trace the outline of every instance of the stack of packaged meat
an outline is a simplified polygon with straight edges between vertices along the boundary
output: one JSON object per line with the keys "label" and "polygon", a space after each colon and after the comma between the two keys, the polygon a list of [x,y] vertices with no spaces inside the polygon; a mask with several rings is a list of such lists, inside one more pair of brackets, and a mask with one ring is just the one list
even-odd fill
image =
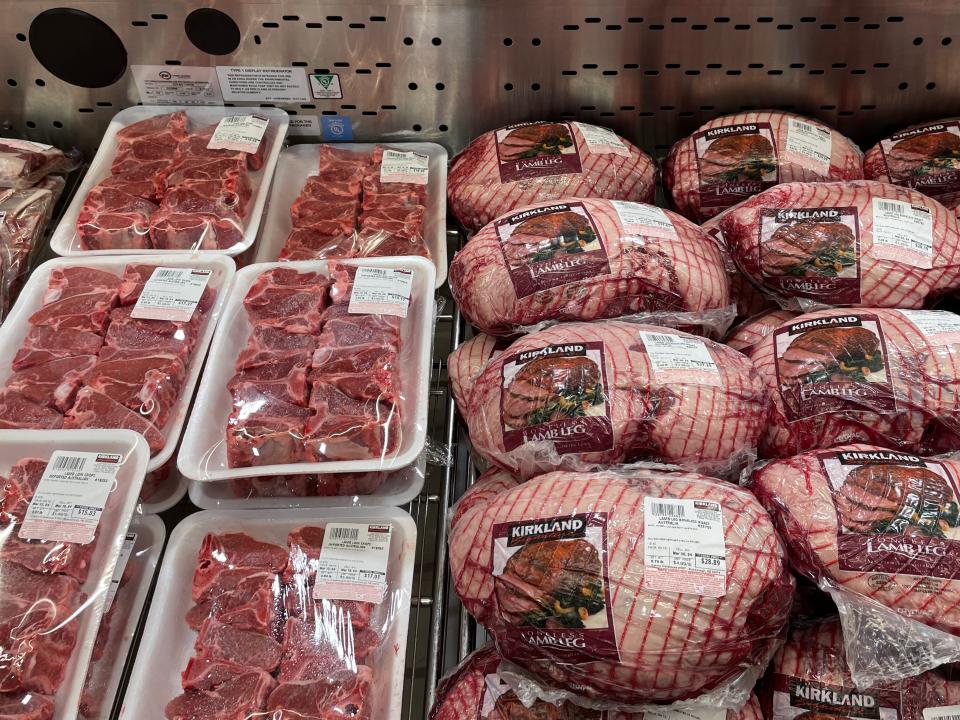
{"label": "stack of packaged meat", "polygon": [[348,312],[356,267],[331,265],[331,281],[314,272],[299,272],[291,268],[276,268],[263,273],[249,290],[243,302],[252,329],[246,345],[236,360],[236,374],[227,384],[233,398],[233,409],[225,429],[229,467],[377,458],[388,456],[399,447],[400,413],[396,360],[401,348],[400,317],[382,314],[357,314]]}
{"label": "stack of packaged meat", "polygon": [[431,257],[424,240],[424,219],[427,183],[427,174],[400,178],[392,169],[393,156],[398,156],[402,163],[410,156],[425,161],[425,156],[377,147],[369,154],[336,149],[326,145],[320,145],[318,173],[308,179],[290,210],[293,229],[287,238],[279,260],[305,260],[331,258],[419,255]]}
{"label": "stack of packaged meat", "polygon": [[152,454],[159,452],[167,443],[162,432],[182,391],[193,351],[217,292],[207,285],[189,321],[158,320],[135,318],[131,313],[146,283],[156,269],[153,265],[127,264],[121,276],[89,266],[57,267],[51,271],[42,306],[29,317],[29,331],[12,361],[12,371],[0,390],[0,428],[48,429],[125,428],[144,434]]}
{"label": "stack of packaged meat", "polygon": [[249,173],[262,169],[270,130],[266,127],[255,152],[223,148],[214,136],[219,126],[234,118],[226,118],[219,124],[193,129],[186,114],[182,111],[149,118],[125,127],[116,133],[117,145],[110,174],[88,193],[77,220],[77,231],[82,248],[87,250],[174,249],[227,250],[241,242],[244,234],[244,222],[253,191],[253,182]]}
{"label": "stack of packaged meat", "polygon": [[193,654],[182,675],[183,693],[166,704],[167,720],[230,720],[253,717],[316,718],[369,718],[371,714],[368,697],[375,662],[388,625],[389,602],[369,602],[315,599],[315,583],[325,531],[320,527],[303,527],[288,534],[287,548],[258,541],[245,533],[207,534],[200,550],[192,588],[193,606],[185,619],[198,633]]}
{"label": "stack of packaged meat", "polygon": [[373,494],[388,476],[386,472],[372,471],[363,473],[336,473],[320,474],[273,476],[233,479],[230,484],[235,497],[341,497]]}

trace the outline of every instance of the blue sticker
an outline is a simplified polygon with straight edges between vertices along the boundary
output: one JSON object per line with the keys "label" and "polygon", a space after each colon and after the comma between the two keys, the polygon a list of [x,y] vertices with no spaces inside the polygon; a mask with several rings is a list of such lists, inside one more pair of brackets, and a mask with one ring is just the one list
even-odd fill
{"label": "blue sticker", "polygon": [[351,121],[348,116],[320,116],[321,121],[322,135],[323,140],[333,142],[343,142],[352,141],[353,137]]}

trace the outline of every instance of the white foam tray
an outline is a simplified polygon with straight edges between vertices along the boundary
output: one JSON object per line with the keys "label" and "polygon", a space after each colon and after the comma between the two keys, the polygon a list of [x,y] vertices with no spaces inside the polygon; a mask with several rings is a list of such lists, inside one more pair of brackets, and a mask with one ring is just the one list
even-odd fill
{"label": "white foam tray", "polygon": [[177,504],[188,492],[189,480],[182,475],[176,467],[172,467],[169,474],[161,483],[152,501],[141,503],[141,512],[145,515],[162,513]]}
{"label": "white foam tray", "polygon": [[0,430],[0,474],[6,475],[12,465],[21,459],[34,458],[48,460],[56,450],[117,453],[125,457],[117,475],[117,485],[120,495],[111,498],[101,517],[97,545],[92,558],[89,576],[82,589],[89,599],[74,621],[78,623],[76,647],[68,660],[64,681],[53,698],[55,705],[53,720],[75,720],[104,606],[107,591],[135,508],[146,469],[149,451],[143,438],[130,430]]}
{"label": "white foam tray", "polygon": [[132,124],[151,117],[182,111],[187,115],[193,131],[211,125],[228,116],[256,114],[266,116],[270,121],[269,131],[270,135],[263,168],[249,174],[254,191],[245,222],[243,241],[228,249],[204,251],[235,257],[251,247],[256,238],[263,214],[271,182],[284,141],[289,123],[289,117],[282,109],[274,108],[200,106],[134,106],[118,112],[110,122],[91,165],[51,238],[50,246],[60,256],[87,255],[138,255],[156,253],[183,253],[185,250],[137,249],[82,250],[76,228],[77,220],[86,197],[92,188],[111,174],[110,169],[116,153],[116,135],[119,130]]}
{"label": "white foam tray", "polygon": [[388,598],[392,598],[392,618],[378,658],[373,664],[374,679],[368,696],[373,706],[372,720],[394,720],[402,715],[403,678],[416,540],[416,525],[406,512],[396,508],[360,509],[356,507],[324,510],[248,511],[203,511],[187,517],[172,531],[156,586],[154,596],[120,714],[121,720],[164,720],[164,706],[181,692],[180,675],[193,653],[196,632],[183,619],[193,604],[191,598],[192,580],[201,543],[207,533],[245,532],[258,540],[284,546],[290,531],[309,525],[325,526],[330,522],[369,523],[391,523],[393,530],[388,567]]}
{"label": "white foam tray", "polygon": [[192,481],[208,481],[290,474],[390,471],[406,467],[414,463],[422,450],[426,439],[434,314],[434,265],[422,257],[350,259],[343,264],[413,270],[413,286],[407,316],[401,324],[402,349],[398,359],[401,405],[401,445],[392,457],[362,460],[311,462],[231,468],[227,464],[226,439],[227,419],[234,405],[226,384],[235,373],[236,359],[245,346],[252,328],[242,301],[258,277],[268,270],[279,267],[328,275],[327,261],[255,264],[238,271],[213,342],[194,406],[178,455],[178,468]]}
{"label": "white foam tray", "polygon": [[[317,173],[320,144],[299,144],[285,149],[280,155],[264,221],[257,244],[255,262],[260,263],[277,261],[292,227],[290,209],[311,173]],[[401,143],[340,143],[331,146],[346,151],[370,153],[377,145],[407,152],[413,151],[429,156],[426,212],[424,220],[424,239],[436,268],[436,288],[442,287],[447,275],[446,213],[447,204],[446,195],[448,155],[446,149],[435,143]]]}
{"label": "white foam tray", "polygon": [[406,468],[390,473],[374,493],[368,495],[303,497],[235,497],[230,481],[201,482],[191,481],[189,485],[190,500],[200,508],[209,510],[220,509],[245,509],[262,508],[267,509],[341,507],[348,506],[363,507],[402,506],[414,499],[421,491],[425,482],[426,462],[422,456],[416,463]]}
{"label": "white foam tray", "polygon": [[11,362],[30,329],[29,317],[42,306],[42,297],[47,288],[49,276],[54,269],[79,266],[96,268],[121,276],[126,265],[132,263],[208,269],[214,272],[208,284],[217,291],[216,301],[207,316],[203,330],[192,353],[183,390],[172,409],[171,416],[162,432],[166,441],[164,448],[149,459],[148,472],[158,468],[172,456],[185,421],[193,391],[197,383],[206,353],[219,317],[226,302],[235,271],[235,264],[230,258],[212,253],[182,254],[54,258],[38,267],[32,274],[21,292],[17,301],[0,328],[0,387],[12,373]]}
{"label": "white foam tray", "polygon": [[[166,536],[164,521],[156,515],[136,516],[130,525],[129,531],[138,534],[128,563],[133,567],[129,580],[119,591],[114,601],[116,605],[106,652],[99,662],[94,665],[94,672],[101,678],[100,672],[105,673],[106,683],[96,688],[102,695],[99,714],[86,720],[109,720],[112,708],[120,689],[124,668],[146,604],[147,597],[155,574]],[[119,631],[123,633],[115,645],[113,635]]]}

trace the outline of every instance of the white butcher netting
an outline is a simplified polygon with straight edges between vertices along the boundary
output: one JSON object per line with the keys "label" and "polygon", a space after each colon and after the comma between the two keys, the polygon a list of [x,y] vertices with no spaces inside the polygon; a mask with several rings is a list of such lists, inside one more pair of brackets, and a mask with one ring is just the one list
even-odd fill
{"label": "white butcher netting", "polygon": [[830,593],[840,612],[850,671],[857,686],[865,687],[909,677],[960,658],[960,613],[957,609],[960,577],[960,462],[946,457],[925,458],[872,445],[849,445],[770,462],[756,470],[746,483],[768,510],[785,542],[793,569]]}
{"label": "white butcher netting", "polygon": [[641,203],[589,198],[566,198],[561,201],[535,203],[503,214],[480,230],[455,257],[450,268],[451,292],[468,321],[481,331],[499,336],[530,332],[556,322],[637,316],[640,321],[666,325],[721,338],[733,317],[724,255],[716,243],[694,224],[669,211]]}
{"label": "white butcher netting", "polygon": [[451,516],[450,564],[456,591],[467,610],[493,635],[503,658],[517,666],[501,674],[523,703],[568,701],[595,709],[638,710],[675,702],[677,706],[741,708],[777,646],[789,615],[794,586],[780,541],[766,512],[751,494],[731,484],[698,475],[621,467],[593,473],[554,472],[521,484],[502,471],[490,471],[454,506]]}
{"label": "white butcher netting", "polygon": [[95,658],[104,650],[98,631],[107,603],[127,531],[148,460],[148,452],[142,438],[131,432],[101,431],[79,433],[13,431],[5,433],[0,445],[0,635],[0,717],[9,718],[73,717],[81,702],[80,691],[91,655]]}
{"label": "white butcher netting", "polygon": [[795,311],[809,311],[832,306],[923,308],[927,301],[960,287],[960,228],[953,211],[919,192],[871,180],[828,183],[788,183],[775,186],[728,210],[719,221],[723,238],[735,261],[747,278],[784,308]]}
{"label": "white butcher netting", "polygon": [[64,151],[52,146],[18,139],[0,138],[0,188],[12,188],[24,190],[39,183],[50,174],[65,174],[75,169],[80,165],[81,157],[78,151]]}

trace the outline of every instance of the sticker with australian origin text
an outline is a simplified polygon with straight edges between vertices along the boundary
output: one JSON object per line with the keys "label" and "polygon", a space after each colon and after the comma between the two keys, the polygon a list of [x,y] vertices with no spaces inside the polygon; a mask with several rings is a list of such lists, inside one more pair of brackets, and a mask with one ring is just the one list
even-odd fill
{"label": "sticker with australian origin text", "polygon": [[499,640],[505,655],[515,659],[538,656],[546,650],[557,664],[576,663],[589,659],[619,659],[608,581],[607,513],[585,513],[517,522],[495,524],[492,529],[492,570],[494,588],[507,630]]}
{"label": "sticker with australian origin text", "polygon": [[960,191],[960,123],[954,120],[929,124],[903,131],[881,141],[880,146],[891,182],[918,190],[929,196],[937,198]]}
{"label": "sticker with australian origin text", "polygon": [[429,157],[424,154],[385,149],[383,154],[379,180],[383,183],[402,183],[426,185],[428,180]]}
{"label": "sticker with australian origin text", "polygon": [[122,455],[110,453],[55,451],[47,464],[19,531],[20,539],[73,543],[85,545],[93,541],[99,521],[109,495],[115,486],[117,473],[123,461]]}
{"label": "sticker with australian origin text", "polygon": [[665,384],[674,382],[693,383],[703,385],[718,386],[722,383],[719,369],[704,340],[672,334],[647,331],[639,331],[639,335],[657,381]]}
{"label": "sticker with australian origin text", "polygon": [[677,233],[672,221],[662,209],[649,204],[625,201],[611,200],[610,203],[616,212],[624,231],[629,234],[636,234],[645,237],[653,237],[667,239],[677,239]]}
{"label": "sticker with australian origin text", "polygon": [[834,305],[855,304],[861,301],[859,216],[856,207],[786,208],[762,208],[758,250],[761,277],[765,286],[788,297],[802,297]]}
{"label": "sticker with australian origin text", "polygon": [[896,451],[880,450],[876,451],[835,451],[819,453],[818,456],[829,482],[837,512],[837,544],[840,569],[858,572],[901,574],[948,579],[960,578],[960,509],[957,480],[945,464]]}
{"label": "sticker with australian origin text", "polygon": [[614,131],[607,128],[579,122],[573,123],[580,131],[589,150],[594,153],[616,154],[628,158],[631,152]]}
{"label": "sticker with australian origin text", "polygon": [[897,409],[884,335],[877,316],[864,312],[849,312],[793,323],[774,331],[775,366],[779,390],[788,420],[794,421],[826,413],[849,411],[860,412],[894,413]]}
{"label": "sticker with australian origin text", "polygon": [[509,452],[524,444],[535,442],[550,442],[558,454],[610,450],[613,446],[613,440],[603,342],[552,345],[539,349],[522,352],[505,359],[502,369],[501,413],[504,449]]}
{"label": "sticker with australian origin text", "polygon": [[126,534],[124,540],[106,596],[103,613],[106,614],[111,609],[122,581],[126,566],[133,552],[138,535],[132,532]]}
{"label": "sticker with australian origin text", "polygon": [[360,267],[357,271],[352,288],[348,309],[349,314],[383,314],[406,318],[409,305],[413,279],[413,271],[398,269],[374,267]]}
{"label": "sticker with australian origin text", "polygon": [[777,673],[772,675],[770,685],[772,714],[769,720],[793,720],[797,718],[833,718],[837,720],[902,720],[904,708],[901,693],[893,689],[858,689],[852,686],[832,685]]}
{"label": "sticker with australian origin text", "polygon": [[960,343],[960,317],[952,312],[928,310],[898,310],[899,313],[912,323],[931,344],[942,345]]}
{"label": "sticker with australian origin text", "polygon": [[269,119],[259,115],[252,114],[250,115],[239,115],[224,117],[219,123],[207,145],[207,149],[222,149],[240,152],[255,153],[259,147],[269,123]]}
{"label": "sticker with australian origin text", "polygon": [[911,204],[903,201],[879,198],[872,198],[873,222],[873,240],[872,255],[879,259],[884,259],[902,263],[921,268],[933,268],[933,220],[930,208]]}
{"label": "sticker with australian origin text", "polygon": [[387,570],[390,552],[392,528],[389,524],[331,523],[326,526],[320,555],[316,563],[317,569],[313,595],[315,599],[352,600],[364,602],[379,603],[383,601],[387,588]]}
{"label": "sticker with australian origin text", "polygon": [[695,151],[699,169],[701,206],[707,208],[726,207],[735,204],[776,184],[778,180],[778,167],[777,150],[770,124],[765,122],[736,124],[713,128],[697,133],[694,137]]}
{"label": "sticker with australian origin text", "polygon": [[523,211],[496,221],[495,225],[504,259],[518,298],[528,297],[536,292],[611,273],[606,250],[596,224],[582,203],[573,201]]}
{"label": "sticker with australian origin text", "polygon": [[532,178],[564,174],[582,173],[582,165],[573,129],[569,123],[536,122],[508,126],[496,131],[495,139],[501,182],[506,183]]}
{"label": "sticker with australian origin text", "polygon": [[718,502],[705,500],[645,497],[644,559],[645,565],[643,584],[644,590],[691,593],[709,597],[720,597],[726,593],[726,553],[722,511]]}
{"label": "sticker with australian origin text", "polygon": [[785,153],[785,160],[805,166],[813,165],[826,178],[830,170],[832,147],[832,132],[827,128],[804,120],[790,117],[788,122]]}
{"label": "sticker with australian origin text", "polygon": [[169,320],[186,322],[191,319],[205,290],[212,273],[204,269],[156,267],[147,281],[131,313],[131,317],[141,319]]}
{"label": "sticker with australian origin text", "polygon": [[923,720],[960,720],[960,705],[953,705],[949,706],[928,707],[923,709]]}

